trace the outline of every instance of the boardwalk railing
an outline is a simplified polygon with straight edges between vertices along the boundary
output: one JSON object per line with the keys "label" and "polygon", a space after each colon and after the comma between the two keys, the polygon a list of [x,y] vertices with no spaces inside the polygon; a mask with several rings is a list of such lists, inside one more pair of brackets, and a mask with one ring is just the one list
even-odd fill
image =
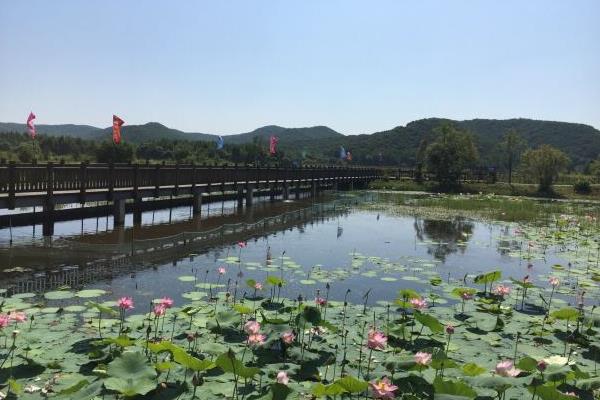
{"label": "boardwalk railing", "polygon": [[0,164],[0,193],[8,193],[9,197],[17,193],[63,191],[80,191],[106,189],[111,190],[122,188],[155,187],[172,186],[176,188],[181,185],[218,184],[225,182],[273,182],[304,180],[356,178],[378,175],[378,170],[374,168],[330,167],[276,168],[267,167],[215,166],[154,164],[93,164],[89,163],[73,164],[19,164],[13,162],[6,164]]}

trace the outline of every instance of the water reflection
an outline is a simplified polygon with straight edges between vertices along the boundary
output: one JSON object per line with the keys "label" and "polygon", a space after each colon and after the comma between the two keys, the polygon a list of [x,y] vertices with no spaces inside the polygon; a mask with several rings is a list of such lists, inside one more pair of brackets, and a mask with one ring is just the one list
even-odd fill
{"label": "water reflection", "polygon": [[445,261],[448,255],[459,251],[462,255],[466,251],[467,243],[472,235],[474,227],[474,223],[462,218],[458,218],[451,220],[439,220],[423,219],[415,217],[414,224],[413,224],[417,238],[421,241],[426,243],[428,249],[428,253],[438,260]]}

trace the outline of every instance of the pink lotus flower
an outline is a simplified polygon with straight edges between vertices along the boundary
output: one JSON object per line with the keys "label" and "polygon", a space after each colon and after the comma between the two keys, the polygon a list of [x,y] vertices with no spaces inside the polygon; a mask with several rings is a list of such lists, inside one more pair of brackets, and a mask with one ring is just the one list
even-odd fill
{"label": "pink lotus flower", "polygon": [[174,303],[173,299],[168,297],[163,297],[164,298],[160,299],[160,302],[158,303],[162,305],[167,309],[171,308]]}
{"label": "pink lotus flower", "polygon": [[384,399],[388,400],[390,399],[394,399],[394,391],[398,389],[398,387],[392,384],[392,383],[386,376],[382,379],[377,381],[375,380],[368,383],[373,392],[374,399]]}
{"label": "pink lotus flower", "polygon": [[547,368],[548,364],[543,360],[541,360],[537,362],[537,368],[538,370],[543,372]]}
{"label": "pink lotus flower", "polygon": [[428,305],[426,300],[422,299],[412,299],[411,298],[410,303],[414,309],[421,310],[427,308]]}
{"label": "pink lotus flower", "polygon": [[520,370],[514,367],[514,364],[512,360],[506,360],[500,362],[496,365],[495,372],[499,375],[505,377],[515,377],[520,374]]}
{"label": "pink lotus flower", "polygon": [[223,267],[219,267],[217,271],[219,275],[224,275],[226,273],[226,269]]}
{"label": "pink lotus flower", "polygon": [[164,316],[166,312],[166,307],[162,304],[156,304],[153,309],[153,311],[156,317]]}
{"label": "pink lotus flower", "polygon": [[509,286],[501,285],[499,285],[494,288],[494,292],[496,295],[504,297],[510,293],[511,289]]}
{"label": "pink lotus flower", "polygon": [[243,241],[239,241],[241,242],[238,242],[238,247],[241,248],[245,248],[247,245],[247,243]]}
{"label": "pink lotus flower", "polygon": [[127,310],[135,308],[134,307],[133,299],[130,297],[124,296],[126,297],[121,297],[117,302],[118,307],[124,310]]}
{"label": "pink lotus flower", "polygon": [[288,331],[281,334],[281,338],[284,344],[285,343],[287,345],[291,345],[294,341],[296,337],[294,333],[292,331]]}
{"label": "pink lotus flower", "polygon": [[10,322],[10,320],[9,316],[4,314],[0,314],[0,329],[8,326]]}
{"label": "pink lotus flower", "polygon": [[277,373],[277,377],[276,379],[279,384],[287,385],[289,382],[289,378],[286,372],[284,371],[280,371]]}
{"label": "pink lotus flower", "polygon": [[368,339],[367,344],[368,348],[376,350],[382,350],[386,348],[387,342],[387,338],[383,332],[372,329],[368,332]]}
{"label": "pink lotus flower", "polygon": [[263,288],[263,287],[262,283],[258,282],[256,284],[255,282],[254,288],[257,290],[262,290]]}
{"label": "pink lotus flower", "polygon": [[431,353],[423,352],[417,352],[414,357],[415,363],[422,366],[426,366],[430,364],[432,360],[432,355]]}
{"label": "pink lotus flower", "polygon": [[250,334],[247,341],[249,345],[260,345],[264,343],[266,337],[264,336],[266,335],[258,334]]}
{"label": "pink lotus flower", "polygon": [[461,298],[464,300],[470,300],[474,298],[473,294],[466,292],[462,292],[461,294]]}
{"label": "pink lotus flower", "polygon": [[558,286],[560,282],[558,278],[553,276],[552,275],[549,279],[549,283],[554,287]]}
{"label": "pink lotus flower", "polygon": [[250,335],[255,335],[259,333],[260,329],[260,323],[254,320],[250,320],[245,323],[244,328],[245,332]]}
{"label": "pink lotus flower", "polygon": [[453,325],[449,324],[448,324],[445,329],[446,333],[449,335],[451,335],[455,333],[455,327]]}
{"label": "pink lotus flower", "polygon": [[27,317],[25,313],[23,312],[13,312],[8,314],[9,319],[16,322],[17,323],[21,323],[26,321],[27,319]]}
{"label": "pink lotus flower", "polygon": [[328,303],[327,302],[324,298],[320,297],[316,297],[315,300],[316,305],[320,306],[324,306]]}

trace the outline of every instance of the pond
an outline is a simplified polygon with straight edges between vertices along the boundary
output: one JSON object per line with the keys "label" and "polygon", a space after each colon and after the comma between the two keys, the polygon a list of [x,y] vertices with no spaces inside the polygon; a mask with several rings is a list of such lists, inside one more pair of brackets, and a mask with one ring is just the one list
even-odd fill
{"label": "pond", "polygon": [[[109,371],[89,376],[71,365],[58,367],[73,380],[49,384],[64,388],[78,385],[94,394],[145,394],[149,399],[175,393],[191,399],[195,388],[203,390],[200,398],[236,397],[263,398],[309,398],[361,393],[386,399],[384,392],[429,399],[434,393],[473,398],[477,396],[526,395],[552,396],[569,390],[589,399],[599,384],[594,378],[598,359],[597,317],[593,313],[600,297],[598,204],[541,203],[485,196],[411,196],[371,192],[328,201],[326,207],[306,201],[256,211],[249,217],[223,212],[229,223],[253,224],[288,212],[290,221],[279,220],[270,230],[234,233],[209,246],[178,245],[166,251],[120,258],[106,273],[85,280],[86,271],[100,268],[94,263],[58,267],[77,275],[70,288],[58,286],[45,294],[28,292],[26,285],[6,287],[4,311],[24,311],[41,331],[32,334],[29,352],[49,364],[59,355],[42,355],[43,344],[56,344],[57,336],[39,337],[48,329],[60,333],[73,326],[78,336],[69,340],[70,346],[85,343],[86,352],[98,352],[97,357],[67,356],[64,364],[83,361],[119,369],[125,361],[147,370],[141,388]],[[118,232],[95,233],[90,224],[89,233],[68,239],[100,246],[119,240]],[[149,238],[169,230],[189,230],[189,226],[170,225],[139,232]],[[164,296],[174,301],[167,320],[155,309]],[[263,327],[255,347],[248,342],[257,334],[247,323],[257,320]],[[126,297],[136,305],[131,311],[121,303],[121,320],[115,300]],[[541,359],[557,378],[553,381],[539,372]],[[182,387],[189,373],[204,384]],[[294,332],[291,343],[279,342],[281,333]],[[184,209],[175,212],[182,224],[188,224]],[[169,368],[148,367],[151,362],[169,362]],[[239,385],[235,364],[247,374]],[[92,343],[88,339],[101,336],[116,340]],[[193,331],[209,340],[185,339]],[[4,280],[7,286],[20,280],[9,274]],[[284,370],[292,383],[276,378]],[[159,379],[170,384],[156,390]],[[374,335],[363,349],[370,328]],[[179,380],[169,381],[170,369]],[[31,383],[24,377],[16,383]],[[40,375],[51,376],[46,368]],[[532,386],[533,377],[542,379]]]}

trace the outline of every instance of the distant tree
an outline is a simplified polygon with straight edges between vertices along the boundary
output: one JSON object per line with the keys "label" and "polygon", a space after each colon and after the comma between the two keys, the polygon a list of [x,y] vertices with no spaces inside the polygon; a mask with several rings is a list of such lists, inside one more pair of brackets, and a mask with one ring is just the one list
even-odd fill
{"label": "distant tree", "polygon": [[36,153],[35,149],[32,145],[31,143],[23,143],[18,146],[16,154],[20,162],[25,163],[29,163],[33,162],[36,157]]}
{"label": "distant tree", "polygon": [[560,172],[566,168],[570,161],[566,154],[556,148],[549,145],[543,145],[538,148],[529,150],[524,153],[522,157],[522,164],[524,171],[532,175],[538,181],[540,192],[551,192],[553,183],[557,180]]}
{"label": "distant tree", "polygon": [[103,142],[96,150],[96,158],[97,162],[102,163],[108,163],[112,162],[117,163],[126,163],[131,162],[134,158],[134,148],[131,144],[127,143],[123,143],[116,145],[112,143],[108,142]]}
{"label": "distant tree", "polygon": [[453,126],[449,124],[444,124],[435,130],[439,136],[427,147],[426,154],[426,161],[427,169],[434,174],[440,187],[447,190],[459,186],[460,182],[460,177],[464,169],[473,164],[478,158],[478,153],[472,137],[469,133],[457,129]]}
{"label": "distant tree", "polygon": [[598,158],[590,163],[588,169],[590,174],[596,176],[600,178],[600,158]]}
{"label": "distant tree", "polygon": [[509,129],[503,137],[500,147],[505,156],[505,162],[508,169],[508,183],[512,185],[512,176],[513,170],[515,166],[518,161],[521,154],[526,148],[526,144],[525,140],[521,137],[515,129]]}
{"label": "distant tree", "polygon": [[420,142],[416,155],[415,181],[419,183],[423,182],[423,168],[425,161],[427,146],[428,145],[427,138],[423,138]]}

